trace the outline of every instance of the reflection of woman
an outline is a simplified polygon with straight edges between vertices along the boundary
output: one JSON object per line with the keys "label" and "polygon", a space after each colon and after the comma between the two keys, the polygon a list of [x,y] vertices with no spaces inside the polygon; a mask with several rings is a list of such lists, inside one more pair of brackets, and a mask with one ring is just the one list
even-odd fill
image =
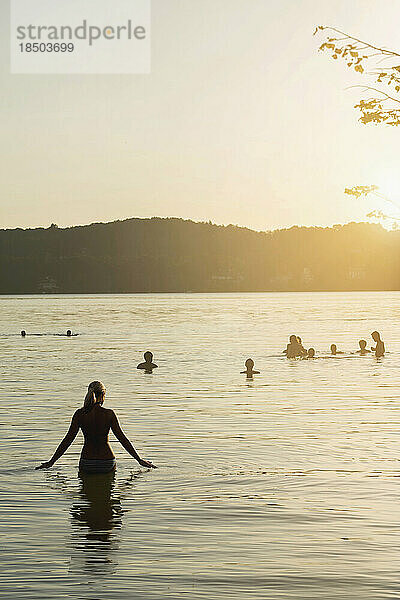
{"label": "reflection of woman", "polygon": [[70,427],[66,435],[59,445],[50,461],[43,463],[36,469],[49,468],[64,454],[75,438],[79,430],[82,430],[84,437],[84,444],[81,455],[79,466],[80,472],[91,473],[107,473],[115,470],[116,466],[115,458],[108,441],[108,436],[110,428],[114,434],[128,453],[137,460],[140,465],[149,468],[154,466],[151,462],[140,458],[131,443],[122,431],[115,413],[110,409],[103,408],[106,389],[100,381],[94,381],[89,385],[83,407],[77,410],[73,416]]}
{"label": "reflection of woman", "polygon": [[[115,471],[107,473],[95,474],[79,473],[80,485],[80,499],[71,506],[71,524],[73,528],[72,546],[78,551],[71,557],[75,559],[83,559],[85,568],[93,572],[104,571],[105,566],[111,567],[114,562],[112,558],[113,551],[117,549],[119,537],[115,530],[119,530],[122,526],[122,518],[123,512],[120,501],[119,496],[114,496],[113,492],[115,483]],[[82,569],[83,565],[79,564],[78,569]]]}
{"label": "reflection of woman", "polygon": [[83,525],[88,527],[90,532],[109,532],[115,527],[120,527],[122,510],[118,499],[112,499],[112,492],[114,485],[115,472],[95,475],[82,473],[80,474],[81,488],[81,496],[84,503],[74,505],[71,509],[71,514],[75,523]]}

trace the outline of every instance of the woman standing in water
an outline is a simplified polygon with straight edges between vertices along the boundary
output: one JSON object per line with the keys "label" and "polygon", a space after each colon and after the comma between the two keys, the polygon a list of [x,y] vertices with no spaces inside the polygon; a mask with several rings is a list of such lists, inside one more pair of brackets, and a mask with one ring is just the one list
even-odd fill
{"label": "woman standing in water", "polygon": [[108,440],[108,436],[110,429],[125,449],[141,466],[149,468],[156,468],[152,463],[141,458],[121,429],[115,413],[110,409],[103,408],[106,390],[103,384],[97,380],[89,384],[83,407],[77,410],[73,416],[70,427],[66,435],[59,445],[50,461],[43,463],[35,469],[50,468],[65,452],[74,440],[80,428],[84,436],[84,442],[79,465],[79,471],[87,473],[103,473],[114,471],[116,467],[116,461]]}

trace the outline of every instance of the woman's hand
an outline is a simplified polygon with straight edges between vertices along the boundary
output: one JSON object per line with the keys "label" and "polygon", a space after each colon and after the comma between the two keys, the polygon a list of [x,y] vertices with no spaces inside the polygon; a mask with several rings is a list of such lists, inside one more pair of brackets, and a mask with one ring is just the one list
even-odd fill
{"label": "woman's hand", "polygon": [[140,458],[138,461],[139,464],[144,467],[149,468],[157,468],[154,464],[149,461],[145,460]]}
{"label": "woman's hand", "polygon": [[44,462],[39,466],[35,467],[35,470],[46,469],[47,469],[53,466],[53,463],[50,461],[46,461],[48,462]]}

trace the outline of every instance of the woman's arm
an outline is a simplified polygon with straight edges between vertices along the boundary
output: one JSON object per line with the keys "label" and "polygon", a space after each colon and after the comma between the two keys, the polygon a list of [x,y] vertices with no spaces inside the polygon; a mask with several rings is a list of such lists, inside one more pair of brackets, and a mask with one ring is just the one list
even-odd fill
{"label": "woman's arm", "polygon": [[40,466],[36,467],[36,469],[40,469],[49,468],[62,456],[74,440],[79,430],[80,425],[79,420],[79,415],[80,411],[78,410],[74,414],[68,431],[64,438],[59,445],[50,461],[42,463]]}
{"label": "woman's arm", "polygon": [[132,457],[136,459],[138,463],[142,466],[150,468],[157,468],[151,462],[140,458],[140,457],[133,446],[129,440],[125,435],[122,430],[120,426],[117,418],[114,412],[112,411],[111,425],[111,429],[114,434],[118,440],[124,448]]}

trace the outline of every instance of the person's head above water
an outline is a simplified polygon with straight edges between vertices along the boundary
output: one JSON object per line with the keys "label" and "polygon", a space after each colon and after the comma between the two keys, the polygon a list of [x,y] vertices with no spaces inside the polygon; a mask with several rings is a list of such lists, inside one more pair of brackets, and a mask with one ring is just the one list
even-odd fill
{"label": "person's head above water", "polygon": [[141,363],[137,366],[138,369],[142,369],[146,372],[151,373],[153,369],[157,368],[157,365],[152,362],[153,360],[153,353],[149,351],[145,351],[144,356],[145,362]]}
{"label": "person's head above water", "polygon": [[290,343],[298,343],[298,339],[296,335],[291,335],[289,339]]}
{"label": "person's head above water", "polygon": [[365,350],[367,345],[367,341],[362,339],[363,340],[359,340],[359,346],[361,350]]}
{"label": "person's head above water", "polygon": [[26,336],[26,331],[24,330],[21,331],[21,336],[24,337]]}
{"label": "person's head above water", "polygon": [[150,363],[152,363],[153,357],[153,353],[149,351],[146,351],[144,354],[144,356],[145,362]]}
{"label": "person's head above water", "polygon": [[94,381],[89,384],[87,393],[85,397],[84,404],[83,408],[85,412],[89,412],[96,404],[102,405],[103,404],[106,392],[105,386],[99,381]]}
{"label": "person's head above water", "polygon": [[378,331],[374,331],[371,335],[373,339],[375,342],[379,342],[380,340],[380,333]]}
{"label": "person's head above water", "polygon": [[242,371],[241,373],[243,374],[247,374],[248,379],[249,378],[252,378],[254,374],[258,374],[261,372],[254,370],[254,360],[250,358],[248,358],[245,362],[246,371]]}
{"label": "person's head above water", "polygon": [[71,330],[67,330],[66,334],[68,337],[72,336],[72,331]]}
{"label": "person's head above water", "polygon": [[313,348],[309,348],[307,352],[307,357],[310,358],[314,358],[315,356],[315,349]]}
{"label": "person's head above water", "polygon": [[337,348],[336,344],[331,344],[330,350],[331,348],[331,352],[334,356],[337,352]]}

